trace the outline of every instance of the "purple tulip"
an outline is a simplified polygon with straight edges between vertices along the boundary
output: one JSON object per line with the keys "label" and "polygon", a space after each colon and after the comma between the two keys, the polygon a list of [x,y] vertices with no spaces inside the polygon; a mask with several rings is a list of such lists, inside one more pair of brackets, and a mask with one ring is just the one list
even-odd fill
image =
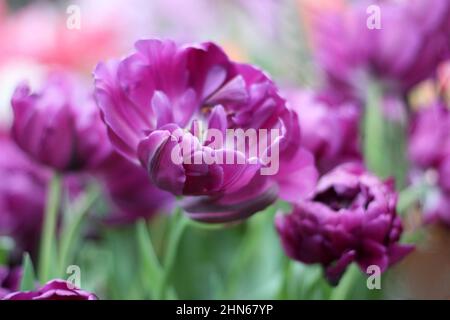
{"label": "purple tulip", "polygon": [[[402,94],[421,81],[434,74],[437,66],[449,56],[450,48],[448,39],[450,35],[450,2],[446,0],[413,0],[400,2],[392,1],[367,1],[359,2],[346,8],[343,12],[323,12],[315,26],[316,54],[319,64],[324,70],[330,83],[336,88],[348,90],[363,89],[367,80],[373,77],[385,83],[387,89]],[[369,10],[376,4],[380,10],[380,28],[372,24],[371,15],[375,12]]]}
{"label": "purple tulip", "polygon": [[450,155],[450,112],[446,106],[440,103],[425,108],[417,113],[412,120],[410,132],[409,151],[410,157],[413,163],[423,169],[432,168],[438,169],[446,160]]}
{"label": "purple tulip", "polygon": [[415,175],[424,179],[425,175],[432,179],[426,179],[430,190],[425,196],[423,209],[425,216],[425,222],[441,222],[450,226],[450,122],[450,110],[443,104],[438,103],[425,108],[416,114],[413,119],[410,130],[409,149],[409,153],[411,161],[418,173]]}
{"label": "purple tulip", "polygon": [[111,207],[112,215],[108,217],[108,222],[115,224],[123,224],[132,223],[141,218],[150,219],[156,214],[171,212],[175,199],[173,195],[157,188],[152,184],[145,169],[131,162],[114,151],[108,159],[98,168],[97,175],[103,185]]}
{"label": "purple tulip", "polygon": [[5,266],[0,266],[0,299],[1,299],[12,292],[19,290],[20,280],[22,276],[22,272],[21,268],[9,268]]}
{"label": "purple tulip", "polygon": [[[156,186],[175,195],[189,196],[185,199],[185,208],[192,218],[207,222],[223,222],[242,219],[263,209],[274,201],[278,195],[287,200],[297,200],[312,191],[317,175],[311,154],[300,147],[300,131],[296,114],[287,107],[274,84],[264,73],[252,66],[231,61],[219,47],[212,43],[205,43],[180,46],[171,41],[143,40],[136,43],[136,52],[123,60],[99,64],[95,71],[97,102],[101,110],[112,142],[117,150],[134,162],[140,162]],[[237,129],[246,132],[253,130],[257,134],[254,140],[250,138],[235,142],[235,149],[224,143],[228,132]],[[263,130],[267,131],[267,140],[258,136]],[[219,138],[207,135],[212,131],[219,133]],[[272,174],[262,174],[264,170],[272,170]],[[270,134],[274,131],[279,132],[278,136]],[[224,159],[233,159],[230,164]],[[206,161],[208,157],[217,161]]]}
{"label": "purple tulip", "polygon": [[402,229],[401,219],[396,215],[396,206],[397,198],[392,181],[382,182],[375,176],[364,170],[361,166],[354,164],[348,164],[340,166],[321,178],[312,198],[296,205],[292,213],[288,215],[277,215],[275,223],[285,251],[290,258],[308,264],[319,263],[324,267],[326,276],[330,283],[337,284],[349,264],[356,262],[364,273],[370,265],[377,265],[382,272],[401,259],[412,250],[411,246],[398,244]]}
{"label": "purple tulip", "polygon": [[302,144],[314,155],[318,167],[321,173],[325,173],[340,164],[347,162],[361,162],[362,159],[359,146],[359,124],[361,115],[360,109],[355,103],[330,103],[331,99],[327,99],[329,95],[324,96],[305,90],[290,90],[286,92],[286,96],[292,107],[297,112],[302,132]]}
{"label": "purple tulip", "polygon": [[107,141],[106,129],[102,123],[93,98],[76,85],[74,80],[63,74],[53,74],[48,80],[42,90],[32,94],[30,88],[24,84],[18,86],[13,96],[12,101],[14,116],[12,134],[17,144],[34,160],[59,171],[75,171],[85,169],[93,166],[104,158],[110,151]]}
{"label": "purple tulip", "polygon": [[47,183],[49,179],[48,172],[31,162],[6,134],[0,132],[0,147],[1,151],[0,158],[0,234],[12,237],[16,242],[17,249],[33,252],[38,242],[40,233],[45,204]]}
{"label": "purple tulip", "polygon": [[20,292],[16,292],[9,294],[2,299],[4,300],[97,300],[98,298],[92,293],[73,287],[73,285],[63,280],[51,280],[47,284],[35,291]]}

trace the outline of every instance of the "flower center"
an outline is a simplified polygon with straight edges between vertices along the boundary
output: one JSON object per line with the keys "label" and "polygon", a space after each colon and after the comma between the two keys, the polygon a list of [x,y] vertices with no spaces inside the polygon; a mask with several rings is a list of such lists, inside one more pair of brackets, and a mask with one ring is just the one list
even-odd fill
{"label": "flower center", "polygon": [[369,192],[368,188],[361,186],[356,187],[358,188],[347,188],[338,190],[334,187],[330,187],[330,188],[316,195],[313,200],[325,204],[335,211],[339,211],[342,209],[350,209],[361,208],[367,209],[369,203],[373,200],[373,196]]}

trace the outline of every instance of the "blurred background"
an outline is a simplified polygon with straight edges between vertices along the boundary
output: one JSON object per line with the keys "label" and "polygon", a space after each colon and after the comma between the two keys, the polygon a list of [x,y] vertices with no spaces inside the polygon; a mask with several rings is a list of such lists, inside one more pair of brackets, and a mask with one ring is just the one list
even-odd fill
{"label": "blurred background", "polygon": [[[310,43],[308,39],[308,22],[315,6],[328,5],[337,1],[325,1],[263,0],[216,0],[212,1],[194,0],[145,1],[141,0],[123,1],[119,0],[73,1],[2,1],[0,6],[1,26],[0,66],[1,99],[2,110],[9,109],[9,99],[18,79],[27,78],[38,80],[50,68],[70,68],[89,76],[98,61],[123,55],[130,52],[136,39],[154,37],[175,39],[181,42],[190,42],[210,40],[220,43],[235,60],[255,63],[272,74],[276,79],[286,83],[311,85],[316,81],[313,63],[310,57]],[[79,12],[80,21],[79,28],[68,29],[67,24]]]}

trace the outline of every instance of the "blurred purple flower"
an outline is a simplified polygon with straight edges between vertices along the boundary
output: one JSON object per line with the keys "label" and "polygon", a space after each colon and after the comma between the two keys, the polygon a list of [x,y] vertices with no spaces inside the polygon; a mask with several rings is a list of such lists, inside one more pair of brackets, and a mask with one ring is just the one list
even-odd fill
{"label": "blurred purple flower", "polygon": [[[297,200],[311,191],[315,183],[316,173],[311,155],[300,147],[300,131],[295,113],[288,109],[273,83],[263,72],[249,65],[232,62],[220,48],[212,43],[207,43],[179,46],[171,41],[143,40],[136,43],[136,52],[121,61],[115,61],[98,65],[95,71],[97,102],[102,112],[112,142],[116,149],[134,162],[140,161],[147,171],[155,185],[176,195],[191,196],[185,200],[185,208],[192,218],[208,222],[223,222],[242,219],[262,209],[275,201],[279,189],[281,197],[290,200]],[[247,154],[217,144],[207,137],[203,139],[196,134],[203,128],[219,131],[225,139],[227,129],[279,129],[280,137],[265,147],[263,155],[251,161]],[[260,169],[269,165],[262,159],[278,147],[280,151],[278,174],[271,176],[261,175]],[[239,160],[238,164],[201,163],[189,164],[185,160],[200,156],[203,160],[207,154],[219,158],[228,156]],[[183,152],[174,153],[184,161],[180,163],[174,163],[172,151],[182,148]],[[259,141],[246,147],[246,151],[257,148]],[[181,146],[187,141],[190,147],[187,151]]]}
{"label": "blurred purple flower", "polygon": [[425,175],[430,176],[434,179],[427,179],[430,189],[425,198],[423,211],[424,211],[426,222],[442,222],[450,226],[450,123],[450,111],[443,103],[437,103],[427,107],[415,114],[411,123],[409,142],[409,153],[411,161],[419,175]]}
{"label": "blurred purple flower", "polygon": [[52,74],[40,92],[32,93],[28,85],[23,84],[18,86],[13,96],[12,101],[14,116],[12,135],[19,146],[32,158],[36,161],[60,171],[76,171],[85,169],[96,164],[111,152],[107,139],[106,130],[101,120],[93,99],[66,74]]}
{"label": "blurred purple flower", "polygon": [[75,288],[73,288],[71,284],[63,280],[51,280],[47,284],[35,291],[20,292],[16,292],[9,294],[2,299],[4,300],[97,300],[98,298],[92,293]]}
{"label": "blurred purple flower", "polygon": [[30,161],[6,134],[0,132],[0,147],[1,151],[0,160],[0,234],[10,236],[16,241],[16,245],[18,249],[33,252],[38,242],[40,233],[45,203],[45,197],[47,184],[49,176],[47,172]]}
{"label": "blurred purple flower", "polygon": [[[450,34],[450,2],[446,0],[413,0],[400,2],[392,1],[361,1],[348,7],[342,12],[334,12],[326,11],[319,15],[315,26],[316,54],[320,65],[324,70],[330,83],[336,88],[346,90],[363,89],[366,82],[370,77],[374,77],[384,82],[388,90],[401,94],[428,77],[433,75],[439,63],[449,57],[450,49],[448,38]],[[370,15],[367,11],[369,6],[376,4],[380,9],[380,28],[369,29],[367,25]]]}
{"label": "blurred purple flower", "polygon": [[[16,245],[14,253],[21,256],[23,251],[28,251],[33,257],[39,241],[45,206],[47,187],[50,177],[50,170],[31,161],[23,151],[19,149],[10,136],[0,130],[0,150],[2,150],[0,157],[0,235],[8,236],[14,239]],[[84,184],[83,177],[72,175],[68,175],[64,177],[64,186],[65,191],[70,198],[74,198],[82,192]]]}
{"label": "blurred purple flower", "polygon": [[364,273],[369,265],[377,265],[382,272],[405,256],[413,249],[411,246],[398,244],[402,229],[401,219],[396,215],[396,206],[397,198],[392,181],[382,182],[375,176],[365,171],[361,166],[354,164],[348,164],[339,167],[322,177],[311,200],[296,205],[292,213],[288,215],[277,215],[275,223],[286,254],[291,258],[308,264],[321,263],[325,269],[325,274],[330,283],[337,284],[349,264],[356,262]]}
{"label": "blurred purple flower", "polygon": [[12,292],[16,291],[19,289],[21,277],[22,277],[22,272],[21,268],[15,267],[17,268],[11,268],[4,266],[0,266],[0,299],[1,299]]}
{"label": "blurred purple flower", "polygon": [[334,98],[328,99],[327,95],[320,94],[305,90],[287,90],[286,95],[287,99],[292,107],[297,113],[300,122],[303,146],[310,151],[314,155],[318,167],[321,173],[325,173],[336,166],[345,162],[361,162],[362,158],[359,145],[359,125],[361,114],[361,109],[354,103],[341,103],[337,104],[329,102]]}
{"label": "blurred purple flower", "polygon": [[450,227],[450,193],[446,192],[439,188],[434,188],[428,192],[423,203],[424,223],[441,223],[446,226]]}
{"label": "blurred purple flower", "polygon": [[159,189],[152,184],[145,169],[131,162],[115,152],[102,163],[102,165],[98,168],[97,175],[104,187],[111,204],[112,215],[108,217],[108,223],[117,224],[132,223],[141,218],[149,219],[158,213],[171,213],[176,198],[171,194],[165,191]]}
{"label": "blurred purple flower", "polygon": [[438,103],[432,106],[427,107],[417,113],[414,117],[411,123],[410,133],[409,150],[410,157],[414,164],[423,169],[432,167],[438,169],[445,161],[450,154],[450,111],[445,105]]}

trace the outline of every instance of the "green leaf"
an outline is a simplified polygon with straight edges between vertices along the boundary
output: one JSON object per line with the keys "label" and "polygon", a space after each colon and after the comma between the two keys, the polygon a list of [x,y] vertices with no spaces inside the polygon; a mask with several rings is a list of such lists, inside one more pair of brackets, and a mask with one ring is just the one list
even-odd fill
{"label": "green leaf", "polygon": [[20,290],[23,291],[30,291],[34,289],[35,288],[36,278],[34,269],[33,264],[30,257],[28,253],[24,253],[23,258],[22,266],[23,272],[22,278],[20,284]]}
{"label": "green leaf", "polygon": [[106,283],[107,287],[107,296],[111,299],[142,299],[140,288],[134,284],[138,283],[137,279],[140,275],[136,271],[139,264],[138,248],[136,244],[135,227],[125,226],[120,228],[110,229],[105,230],[104,236],[105,246],[110,255],[110,262],[106,265],[107,279]]}
{"label": "green leaf", "polygon": [[351,265],[341,279],[337,287],[333,289],[329,300],[345,300],[351,298],[353,292],[358,282],[365,281],[363,278],[361,273],[356,265]]}
{"label": "green leaf", "polygon": [[147,224],[145,220],[140,220],[136,225],[136,233],[139,250],[140,254],[142,274],[145,284],[146,289],[151,293],[152,297],[156,297],[156,288],[158,288],[162,279],[163,271],[156,254],[149,234]]}
{"label": "green leaf", "polygon": [[63,276],[68,266],[73,263],[74,253],[75,247],[79,240],[82,223],[91,208],[99,197],[100,193],[96,185],[91,185],[88,189],[86,194],[79,199],[73,206],[69,208],[64,227],[61,233],[59,252],[59,275]]}

